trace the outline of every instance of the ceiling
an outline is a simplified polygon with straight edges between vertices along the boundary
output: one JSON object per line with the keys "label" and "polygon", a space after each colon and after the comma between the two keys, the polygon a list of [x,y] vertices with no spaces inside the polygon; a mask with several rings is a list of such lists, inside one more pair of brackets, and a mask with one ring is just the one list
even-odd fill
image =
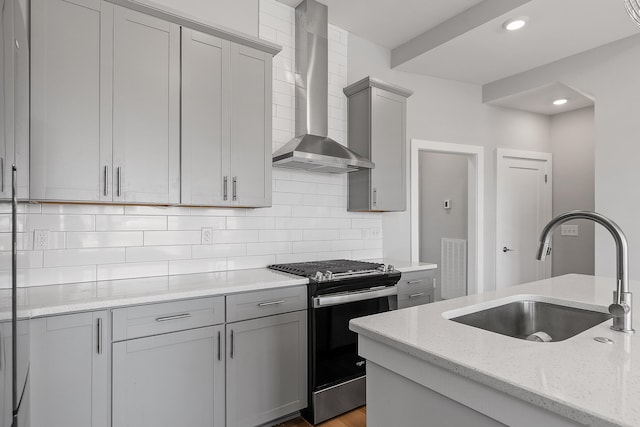
{"label": "ceiling", "polygon": [[[489,104],[493,105],[547,115],[554,115],[595,105],[593,99],[583,94],[577,90],[561,83],[556,82],[552,84],[547,85],[527,91],[518,93],[489,102]],[[566,104],[558,106],[554,105],[553,101],[562,98],[569,100]]]}
{"label": "ceiling", "polygon": [[[626,13],[623,0],[319,0],[328,5],[330,22],[354,34],[388,48],[392,49],[392,66],[399,70],[476,84],[485,84],[597,47],[640,33],[640,29]],[[507,32],[501,27],[505,20],[521,16],[528,17],[528,25],[518,32]],[[295,7],[301,0],[279,0]]]}

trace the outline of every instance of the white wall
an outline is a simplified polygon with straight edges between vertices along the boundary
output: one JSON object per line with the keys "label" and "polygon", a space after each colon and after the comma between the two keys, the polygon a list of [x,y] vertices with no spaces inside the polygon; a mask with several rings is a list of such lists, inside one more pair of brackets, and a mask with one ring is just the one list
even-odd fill
{"label": "white wall", "polygon": [[[273,172],[273,208],[241,209],[42,204],[21,205],[19,232],[19,285],[25,286],[191,273],[264,267],[268,264],[334,258],[368,259],[382,257],[382,237],[371,239],[372,230],[381,231],[381,214],[351,213],[346,211],[346,176],[290,171],[276,168]],[[293,82],[294,22],[293,9],[274,0],[260,0],[260,37],[283,45],[283,51],[274,58],[273,103],[273,148],[279,147],[294,136],[294,86]],[[346,141],[346,100],[341,90],[347,83],[347,32],[331,25],[329,30],[330,106],[329,135],[339,141]],[[8,277],[11,243],[9,205],[3,203],[0,207],[0,278]],[[37,229],[50,231],[48,250],[33,250],[33,232]],[[213,245],[201,245],[201,231],[203,227],[213,228]],[[0,287],[10,286],[9,280],[0,280]],[[203,20],[216,17],[202,14]]]}
{"label": "white wall", "polygon": [[[419,156],[420,238],[420,261],[431,262],[441,265],[441,238],[447,238],[468,240],[468,155],[425,152],[421,152]],[[441,299],[441,269],[436,269],[435,276],[437,285],[436,292],[436,300]],[[445,199],[450,200],[450,208],[445,210],[443,204]]]}
{"label": "white wall", "polygon": [[[553,149],[553,216],[572,210],[595,210],[594,189],[595,180],[594,160],[595,150],[594,107],[589,107],[578,110],[556,115],[551,118],[551,137]],[[553,276],[571,273],[594,274],[595,225],[592,221],[579,220],[566,223],[578,225],[580,236],[562,236],[559,229],[553,234]]]}
{"label": "white wall", "polygon": [[[495,147],[501,147],[537,151],[550,152],[549,119],[545,116],[490,106],[482,104],[482,88],[479,86],[391,70],[389,50],[351,34],[349,38],[349,59],[348,82],[351,83],[369,75],[403,86],[415,92],[408,100],[407,138],[485,146],[486,150],[485,209],[485,289],[493,289],[495,278]],[[388,257],[410,260],[410,239],[415,238],[410,227],[410,216],[408,212],[383,214],[384,254]],[[406,176],[410,183],[409,169]],[[410,199],[409,187],[406,200]]]}
{"label": "white wall", "polygon": [[[637,75],[640,68],[640,35],[638,35],[491,84],[485,87],[484,94],[486,99],[492,99],[559,81],[593,96],[595,100],[595,210],[614,220],[625,231],[630,247],[630,275],[632,279],[640,279],[640,224],[638,217],[640,206],[640,169],[637,162],[640,157],[640,145],[638,141],[638,113],[640,109],[640,80]],[[615,248],[612,239],[602,227],[597,227],[595,245],[595,275],[615,277]]]}

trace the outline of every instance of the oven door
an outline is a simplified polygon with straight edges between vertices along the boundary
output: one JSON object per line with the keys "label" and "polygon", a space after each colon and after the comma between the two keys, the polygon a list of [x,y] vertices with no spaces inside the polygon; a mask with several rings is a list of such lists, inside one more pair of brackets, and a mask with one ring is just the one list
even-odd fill
{"label": "oven door", "polygon": [[389,311],[389,297],[397,294],[397,288],[393,286],[368,289],[370,290],[318,296],[312,299],[313,307],[311,313],[311,383],[312,391],[318,391],[355,378],[365,376],[365,360],[357,355],[357,334],[349,330],[349,321],[355,318]]}

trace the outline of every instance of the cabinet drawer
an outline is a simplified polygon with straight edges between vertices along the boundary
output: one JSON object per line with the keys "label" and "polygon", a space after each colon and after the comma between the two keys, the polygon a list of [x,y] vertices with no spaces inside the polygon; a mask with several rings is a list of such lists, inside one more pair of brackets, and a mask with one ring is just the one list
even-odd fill
{"label": "cabinet drawer", "polygon": [[307,287],[306,286],[300,286],[245,293],[227,296],[226,304],[227,310],[227,323],[232,322],[272,315],[306,309],[307,307]]}
{"label": "cabinet drawer", "polygon": [[193,300],[169,302],[122,308],[113,310],[113,341],[118,341],[178,331],[224,323],[224,297],[213,297]]}
{"label": "cabinet drawer", "polygon": [[433,287],[428,289],[421,289],[411,293],[399,294],[398,297],[398,309],[420,305],[425,304],[433,302],[433,294],[434,296]]}
{"label": "cabinet drawer", "polygon": [[422,271],[418,271],[406,273],[402,273],[401,278],[398,283],[398,294],[411,294],[416,292],[420,292],[433,289],[433,272],[430,270],[424,270]]}

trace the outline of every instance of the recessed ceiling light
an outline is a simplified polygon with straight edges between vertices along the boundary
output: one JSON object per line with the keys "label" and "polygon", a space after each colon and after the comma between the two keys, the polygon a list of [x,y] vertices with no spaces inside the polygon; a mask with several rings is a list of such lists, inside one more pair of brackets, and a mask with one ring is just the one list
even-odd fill
{"label": "recessed ceiling light", "polygon": [[553,105],[558,106],[564,105],[567,104],[568,100],[567,98],[560,98],[553,101]]}
{"label": "recessed ceiling light", "polygon": [[505,21],[503,24],[503,28],[508,31],[515,31],[523,28],[527,23],[527,18],[523,17],[517,17],[519,18],[515,18]]}

